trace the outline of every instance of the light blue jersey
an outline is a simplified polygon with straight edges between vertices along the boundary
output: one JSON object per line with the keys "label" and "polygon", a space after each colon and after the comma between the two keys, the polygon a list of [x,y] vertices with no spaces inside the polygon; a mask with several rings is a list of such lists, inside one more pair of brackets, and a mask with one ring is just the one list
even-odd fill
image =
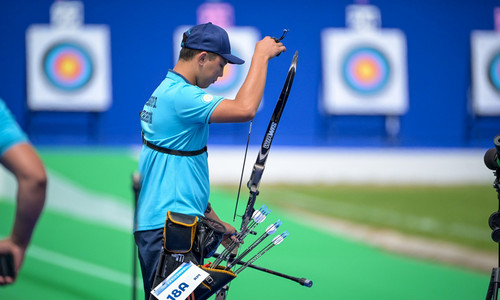
{"label": "light blue jersey", "polygon": [[28,142],[28,138],[15,120],[11,113],[2,99],[0,99],[0,157],[11,147],[19,143],[24,142]]}
{"label": "light blue jersey", "polygon": [[[197,216],[202,216],[207,207],[210,189],[207,156],[207,152],[194,156],[180,156],[162,153],[143,145],[139,161],[139,170],[142,180],[136,215],[136,226],[135,231],[158,229],[164,226],[167,210]],[[193,151],[201,149],[207,145],[209,130],[209,120],[212,113],[223,98],[210,95],[198,87],[191,84],[180,74],[170,70],[165,78],[146,103],[141,114],[141,126],[145,139],[155,145],[165,148],[184,151]]]}

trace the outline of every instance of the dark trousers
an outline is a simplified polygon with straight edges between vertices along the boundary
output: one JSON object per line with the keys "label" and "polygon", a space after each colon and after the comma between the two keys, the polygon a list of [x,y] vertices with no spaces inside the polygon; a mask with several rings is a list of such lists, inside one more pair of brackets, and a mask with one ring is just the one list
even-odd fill
{"label": "dark trousers", "polygon": [[159,228],[159,229],[144,231],[136,231],[134,234],[135,241],[138,248],[138,255],[142,273],[143,283],[145,294],[145,300],[150,299],[150,291],[155,287],[152,287],[162,246],[164,228]]}

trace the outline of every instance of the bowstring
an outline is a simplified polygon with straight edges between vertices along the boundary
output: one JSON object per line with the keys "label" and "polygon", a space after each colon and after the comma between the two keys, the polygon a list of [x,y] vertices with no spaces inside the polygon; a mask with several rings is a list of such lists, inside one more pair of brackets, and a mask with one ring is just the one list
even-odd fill
{"label": "bowstring", "polygon": [[[240,193],[241,191],[242,181],[245,167],[247,155],[249,144],[251,133],[252,128],[253,120],[251,120],[249,126],[249,131],[247,139],[246,147],[244,157],[242,168],[242,173],[241,171],[240,179],[237,196],[235,210],[233,218],[233,222],[235,222],[236,218],[238,205]],[[226,297],[228,292],[228,291],[231,284],[232,283],[228,283],[226,291]],[[238,250],[239,252],[239,248],[238,246]],[[232,253],[228,254],[231,255],[231,254]]]}
{"label": "bowstring", "polygon": [[246,162],[247,155],[251,133],[253,121],[253,120],[250,121],[249,130],[246,146],[243,163],[238,190],[236,202],[235,210],[233,218],[233,222],[235,222],[237,213],[237,211],[239,200],[241,189],[243,176]]}

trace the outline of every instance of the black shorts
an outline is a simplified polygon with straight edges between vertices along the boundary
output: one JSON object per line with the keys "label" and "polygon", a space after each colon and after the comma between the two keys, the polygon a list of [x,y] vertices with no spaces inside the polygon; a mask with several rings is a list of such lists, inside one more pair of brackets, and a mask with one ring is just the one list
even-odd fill
{"label": "black shorts", "polygon": [[152,288],[160,254],[162,247],[164,227],[155,230],[137,231],[134,234],[135,241],[138,248],[138,255],[142,273],[143,283],[145,294],[145,300],[149,299]]}

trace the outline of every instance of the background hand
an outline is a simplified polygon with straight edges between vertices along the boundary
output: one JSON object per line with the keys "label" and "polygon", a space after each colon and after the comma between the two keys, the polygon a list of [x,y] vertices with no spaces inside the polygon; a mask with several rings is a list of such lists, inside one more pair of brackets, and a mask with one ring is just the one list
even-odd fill
{"label": "background hand", "polygon": [[[0,255],[5,254],[12,254],[14,259],[14,266],[15,274],[17,274],[24,260],[26,248],[17,245],[9,238],[0,241]],[[4,276],[0,275],[0,285],[6,285],[11,284],[15,282],[16,277],[8,276]]]}

